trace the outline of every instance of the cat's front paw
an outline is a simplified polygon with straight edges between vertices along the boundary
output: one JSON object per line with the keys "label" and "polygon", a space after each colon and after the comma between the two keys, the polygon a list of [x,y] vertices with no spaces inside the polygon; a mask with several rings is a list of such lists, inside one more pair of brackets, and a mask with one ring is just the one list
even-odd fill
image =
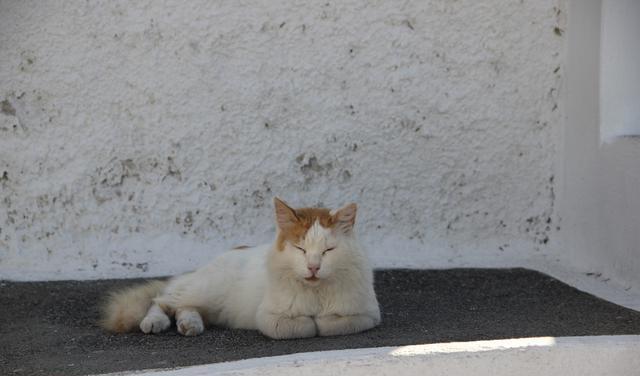
{"label": "cat's front paw", "polygon": [[156,334],[166,330],[171,326],[171,322],[168,316],[164,315],[147,315],[141,322],[139,326],[142,332],[146,334],[152,333]]}
{"label": "cat's front paw", "polygon": [[262,333],[267,336],[276,339],[306,338],[315,336],[317,332],[316,325],[312,318],[307,316],[289,317],[269,314],[262,318],[259,328]]}
{"label": "cat's front paw", "polygon": [[177,329],[180,334],[187,336],[193,336],[201,334],[204,330],[204,323],[199,315],[195,314],[196,315],[184,315],[184,317],[180,317],[176,322]]}
{"label": "cat's front paw", "polygon": [[330,336],[350,334],[360,332],[371,328],[377,325],[378,321],[371,317],[366,315],[348,315],[344,316],[333,314],[317,317],[316,316],[315,321],[320,336]]}

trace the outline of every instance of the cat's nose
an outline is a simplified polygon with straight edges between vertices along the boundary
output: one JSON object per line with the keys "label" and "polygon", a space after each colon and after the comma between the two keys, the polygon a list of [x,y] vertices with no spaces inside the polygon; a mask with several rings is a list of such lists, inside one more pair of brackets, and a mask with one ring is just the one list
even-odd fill
{"label": "cat's nose", "polygon": [[308,270],[311,271],[312,275],[316,275],[321,266],[318,265],[308,265]]}

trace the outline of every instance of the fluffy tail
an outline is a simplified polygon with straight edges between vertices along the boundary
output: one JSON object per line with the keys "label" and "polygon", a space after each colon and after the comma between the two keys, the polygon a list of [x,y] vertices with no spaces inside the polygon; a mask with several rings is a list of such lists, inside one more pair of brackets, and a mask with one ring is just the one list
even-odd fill
{"label": "fluffy tail", "polygon": [[152,299],[158,296],[166,286],[167,282],[155,280],[119,291],[113,292],[109,295],[102,309],[102,317],[99,324],[108,331],[120,333],[129,332],[138,330],[140,323],[145,316],[152,303]]}

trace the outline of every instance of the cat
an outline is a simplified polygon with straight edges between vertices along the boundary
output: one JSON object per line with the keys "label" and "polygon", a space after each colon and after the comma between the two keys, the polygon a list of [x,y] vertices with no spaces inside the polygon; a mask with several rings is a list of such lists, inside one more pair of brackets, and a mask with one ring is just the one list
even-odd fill
{"label": "cat", "polygon": [[357,206],[352,203],[333,211],[322,208],[292,208],[276,196],[274,200],[277,235],[273,244],[254,247],[240,247],[222,254],[206,265],[192,272],[163,281],[154,281],[110,294],[103,310],[102,327],[113,332],[129,332],[139,330],[145,333],[159,333],[169,328],[174,316],[178,332],[186,336],[202,334],[206,325],[217,325],[231,328],[256,329],[270,338],[283,339],[352,334],[375,327],[381,322],[380,311],[373,284],[373,272],[365,253],[358,243],[354,231]]}

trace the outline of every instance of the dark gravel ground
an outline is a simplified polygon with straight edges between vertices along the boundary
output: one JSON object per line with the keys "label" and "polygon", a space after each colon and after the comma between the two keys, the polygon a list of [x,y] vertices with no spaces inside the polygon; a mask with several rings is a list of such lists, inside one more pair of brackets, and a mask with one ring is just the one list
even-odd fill
{"label": "dark gravel ground", "polygon": [[348,336],[279,341],[271,340],[254,331],[211,328],[198,337],[182,337],[173,330],[160,335],[145,335],[141,334],[113,335],[102,331],[95,323],[98,317],[98,305],[105,291],[131,284],[132,280],[75,281],[23,283],[0,282],[0,375],[80,375],[138,369],[175,367],[301,352],[324,350],[537,336],[562,336],[640,334],[640,313],[609,303],[577,290],[541,273],[522,269],[455,269],[451,270],[389,270],[376,272],[376,289],[383,313],[383,324],[373,330]]}

